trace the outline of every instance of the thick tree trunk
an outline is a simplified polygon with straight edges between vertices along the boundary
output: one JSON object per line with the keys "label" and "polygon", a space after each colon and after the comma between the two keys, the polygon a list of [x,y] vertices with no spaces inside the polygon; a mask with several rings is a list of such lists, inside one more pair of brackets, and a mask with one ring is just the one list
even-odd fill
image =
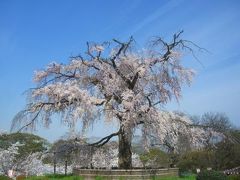
{"label": "thick tree trunk", "polygon": [[119,136],[118,134],[119,140],[119,146],[118,163],[118,167],[121,169],[131,169],[132,167],[132,158],[131,141],[131,135],[126,133],[122,127],[120,130]]}

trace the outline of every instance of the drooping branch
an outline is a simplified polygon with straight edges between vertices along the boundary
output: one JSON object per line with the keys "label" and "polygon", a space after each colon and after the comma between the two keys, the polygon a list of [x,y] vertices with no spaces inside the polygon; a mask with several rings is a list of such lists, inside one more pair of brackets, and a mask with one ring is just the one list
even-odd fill
{"label": "drooping branch", "polygon": [[120,131],[113,133],[105,137],[94,143],[88,145],[91,146],[100,147],[104,145],[108,142],[109,142],[110,139],[114,137],[119,135]]}
{"label": "drooping branch", "polygon": [[42,84],[40,84],[42,85],[37,88],[43,87],[50,83],[54,81],[58,81],[57,80],[62,78],[65,77],[66,77],[66,80],[65,81],[69,79],[74,78],[74,75],[69,76],[71,75],[59,74],[58,72],[59,75],[53,78],[48,80]]}
{"label": "drooping branch", "polygon": [[165,139],[163,143],[159,143],[155,142],[156,143],[152,142],[151,145],[152,147],[159,146],[166,146],[168,148],[168,152],[171,153],[173,153],[175,148],[174,149],[174,145],[172,145],[166,140]]}
{"label": "drooping branch", "polygon": [[[28,120],[27,124],[24,125],[20,127],[21,128],[17,130],[17,132],[21,132],[24,129],[28,127],[33,125],[37,120],[39,117],[41,113],[44,109],[45,106],[48,106],[48,108],[54,108],[57,104],[61,104],[61,107],[59,107],[60,110],[62,106],[63,107],[69,106],[75,102],[79,102],[81,100],[77,99],[73,99],[71,102],[64,98],[57,102],[38,102],[38,103],[33,105],[29,105],[28,109],[21,112],[19,113],[24,114],[25,117],[29,116],[33,112],[37,111],[33,118],[31,116],[27,119],[31,118],[30,121]],[[21,118],[15,117],[12,124],[11,131],[12,131],[15,129],[16,121],[21,121]],[[96,106],[100,106],[104,105],[105,101],[106,100],[100,100],[102,101],[97,101],[93,104]],[[28,115],[26,115],[27,112]]]}
{"label": "drooping branch", "polygon": [[[36,114],[31,120],[31,121],[26,124],[16,131],[19,132],[20,132],[24,129],[34,124],[34,123],[38,117],[42,110],[43,106],[42,104],[40,107],[40,108]],[[12,126],[16,124],[13,123],[11,127],[11,132],[14,128],[14,126]],[[28,113],[28,111],[26,110],[24,111]],[[19,120],[18,118],[17,120]]]}

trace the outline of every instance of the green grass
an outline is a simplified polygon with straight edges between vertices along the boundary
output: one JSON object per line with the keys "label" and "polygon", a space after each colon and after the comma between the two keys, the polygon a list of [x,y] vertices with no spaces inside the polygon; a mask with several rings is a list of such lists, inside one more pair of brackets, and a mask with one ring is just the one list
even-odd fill
{"label": "green grass", "polygon": [[107,179],[100,176],[98,176],[94,178],[96,179],[94,180],[104,180]]}
{"label": "green grass", "polygon": [[[152,180],[196,180],[196,177],[194,176],[190,176],[186,177],[168,177],[156,178],[152,178]],[[105,178],[101,177],[99,177],[99,176],[94,179],[96,180],[107,180]],[[127,179],[123,178],[119,177],[119,180],[125,180]]]}
{"label": "green grass", "polygon": [[[70,175],[66,176],[62,175],[46,175],[44,176],[35,176],[29,177],[25,180],[59,180],[57,179],[64,180],[84,180],[84,178],[83,177]],[[168,177],[156,178],[152,178],[152,180],[196,180],[196,178],[193,174],[193,176],[179,177]],[[97,180],[105,180],[105,178],[98,176],[94,179]],[[123,178],[119,177],[119,180],[126,180]]]}
{"label": "green grass", "polygon": [[[189,176],[185,177],[168,177],[156,178],[152,178],[152,180],[196,180],[196,177],[194,176]],[[99,176],[98,176],[94,179],[97,180],[106,180],[106,178]],[[119,180],[125,180],[127,179],[123,177],[119,177]]]}
{"label": "green grass", "polygon": [[153,180],[196,180],[196,176],[192,175],[193,176],[179,177],[168,177],[156,178],[151,179]]}
{"label": "green grass", "polygon": [[79,176],[75,176],[69,175],[68,176],[62,175],[47,175],[43,176],[35,176],[29,177],[25,180],[59,180],[57,179],[64,180],[84,180],[84,178]]}
{"label": "green grass", "polygon": [[2,175],[0,175],[0,180],[12,180],[6,176]]}

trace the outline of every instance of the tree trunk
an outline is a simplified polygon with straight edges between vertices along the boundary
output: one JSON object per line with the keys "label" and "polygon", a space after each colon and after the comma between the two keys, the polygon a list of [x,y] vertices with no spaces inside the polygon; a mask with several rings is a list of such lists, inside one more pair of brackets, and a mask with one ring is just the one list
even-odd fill
{"label": "tree trunk", "polygon": [[122,127],[120,130],[119,136],[118,134],[119,140],[119,146],[118,163],[118,167],[121,169],[131,169],[132,167],[132,158],[131,141],[131,135],[126,133]]}

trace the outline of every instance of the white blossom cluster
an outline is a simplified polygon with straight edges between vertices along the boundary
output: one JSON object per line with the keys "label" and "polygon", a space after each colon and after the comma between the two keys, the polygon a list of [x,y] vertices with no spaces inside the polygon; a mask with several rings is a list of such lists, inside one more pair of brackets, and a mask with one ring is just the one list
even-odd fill
{"label": "white blossom cluster", "polygon": [[0,136],[1,136],[8,133],[6,132],[8,131],[3,130],[0,129]]}
{"label": "white blossom cluster", "polygon": [[[110,169],[118,167],[118,151],[117,147],[112,146],[108,146],[108,148],[107,149],[101,148],[97,149],[93,155],[92,160],[92,164],[94,168],[103,168]],[[132,155],[132,166],[135,167],[143,167],[143,165],[140,159],[138,154],[134,153]]]}
{"label": "white blossom cluster", "polygon": [[117,148],[113,149],[114,148],[108,148],[107,150],[103,150],[102,148],[100,149],[99,149],[93,154],[92,163],[94,168],[104,168],[111,169],[113,167],[118,167],[118,150]]}
{"label": "white blossom cluster", "polygon": [[18,147],[22,145],[23,144],[21,144],[17,142],[18,143],[15,143],[8,147],[8,149],[4,150],[6,149],[0,149],[0,174],[7,174],[8,170],[13,169],[15,165],[15,162],[16,156],[18,153]]}

